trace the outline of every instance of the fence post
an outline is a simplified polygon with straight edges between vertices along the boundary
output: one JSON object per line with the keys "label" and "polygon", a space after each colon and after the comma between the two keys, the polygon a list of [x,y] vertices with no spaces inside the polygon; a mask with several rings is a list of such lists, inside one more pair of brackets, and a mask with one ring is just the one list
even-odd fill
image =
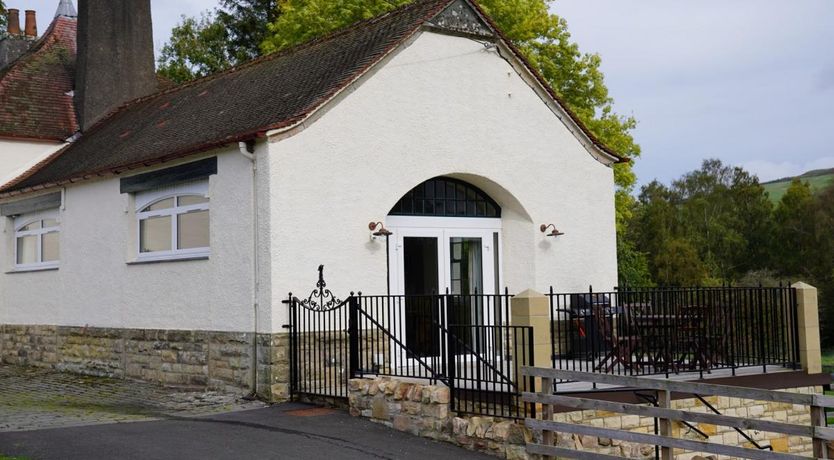
{"label": "fence post", "polygon": [[[544,295],[533,290],[526,290],[511,299],[511,325],[516,326],[528,326],[533,328],[532,357],[534,363],[552,363],[551,321],[549,309],[549,299]],[[528,384],[526,379],[520,379],[522,390],[533,392],[543,390],[540,388],[527,388]],[[514,351],[513,355],[516,359],[522,356],[518,351]]]}
{"label": "fence post", "polygon": [[[455,385],[456,373],[457,351],[457,342],[458,338],[452,334],[450,330],[446,328],[445,337],[442,330],[441,333],[442,341],[446,343],[446,354],[445,358],[446,364],[446,368],[447,386],[449,387],[450,401],[450,410],[457,412],[461,408],[457,406],[462,402],[457,398]],[[443,312],[446,312],[446,300],[444,297],[443,304]]]}
{"label": "fence post", "polygon": [[290,310],[289,346],[290,352],[290,378],[289,387],[290,399],[297,397],[299,389],[298,386],[298,354],[299,354],[297,329],[298,325],[297,306],[293,295],[290,293],[287,300]]}
{"label": "fence post", "polygon": [[[526,365],[530,367],[535,367],[535,349],[533,341],[534,339],[534,331],[531,329],[527,329],[526,339],[527,343],[527,351],[529,361]],[[529,412],[527,412],[528,407],[525,405],[525,411],[531,418],[536,418],[536,404],[529,404]],[[522,383],[519,387],[520,388],[526,385],[529,388],[535,388],[535,377],[531,375],[528,378],[526,383]],[[543,389],[545,390],[545,394],[550,394],[553,390],[552,378],[549,385],[543,385]],[[516,375],[521,375],[519,368],[516,368]]]}
{"label": "fence post", "polygon": [[[542,443],[547,446],[551,446],[554,445],[554,432],[549,430],[544,430],[542,433]],[[554,410],[552,404],[545,404],[542,411],[544,420],[549,421],[553,421]],[[553,386],[553,379],[551,378],[544,377],[541,379],[542,383],[542,387],[547,390],[542,393],[546,394],[550,394]]]}
{"label": "fence post", "polygon": [[[658,392],[657,398],[658,402],[658,407],[669,409],[671,409],[671,392],[668,390],[662,390]],[[670,419],[662,418],[659,421],[660,435],[669,438],[673,436],[672,422]],[[663,446],[665,447],[661,447],[661,460],[671,460],[674,456],[674,452],[672,448]]]}
{"label": "fence post", "polygon": [[[826,415],[824,407],[815,406],[811,406],[810,410],[811,414],[811,423],[813,427],[826,427]],[[813,452],[814,458],[822,458],[824,459],[829,458],[828,453],[827,442],[814,436],[813,441]]]}
{"label": "fence post", "polygon": [[349,378],[356,378],[359,370],[359,355],[360,351],[358,329],[358,310],[359,308],[357,296],[351,295],[349,302],[349,323],[348,327],[349,343]]}
{"label": "fence post", "polygon": [[817,289],[803,282],[799,282],[792,285],[796,292],[798,319],[799,356],[802,367],[809,374],[818,374],[822,372],[821,361],[821,351],[818,308]]}

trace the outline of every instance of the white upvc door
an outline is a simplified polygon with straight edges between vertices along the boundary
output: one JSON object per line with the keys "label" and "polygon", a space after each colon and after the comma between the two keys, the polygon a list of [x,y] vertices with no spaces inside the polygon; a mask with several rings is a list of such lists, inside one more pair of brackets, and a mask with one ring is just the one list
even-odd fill
{"label": "white upvc door", "polygon": [[[500,271],[500,244],[501,238],[500,219],[403,217],[389,216],[385,226],[394,233],[391,238],[393,246],[390,252],[392,294],[398,295],[445,294],[447,290],[451,294],[498,294],[496,283],[496,270]],[[434,343],[435,333],[406,330],[400,338],[410,348],[428,356],[446,347]],[[472,318],[442,318],[443,323],[458,322],[485,325],[494,325],[494,312],[491,308],[470,311]],[[406,323],[426,324],[427,319],[409,319],[416,315],[434,314],[419,311],[422,307],[409,307],[402,301],[400,315]],[[415,365],[414,360],[404,358],[401,362]]]}

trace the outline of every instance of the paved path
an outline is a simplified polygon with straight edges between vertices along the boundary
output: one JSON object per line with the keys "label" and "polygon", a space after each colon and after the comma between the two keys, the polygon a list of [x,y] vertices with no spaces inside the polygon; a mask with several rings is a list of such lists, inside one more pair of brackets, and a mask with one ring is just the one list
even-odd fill
{"label": "paved path", "polygon": [[47,370],[0,365],[0,458],[7,456],[35,459],[202,459],[278,458],[295,459],[324,458],[328,460],[369,458],[407,459],[453,458],[460,460],[493,458],[449,445],[404,434],[339,411],[292,403],[270,406],[262,403],[242,401],[237,396],[215,392],[187,392],[134,381],[86,377]]}
{"label": "paved path", "polygon": [[243,401],[238,396],[220,392],[188,391],[167,388],[147,383],[125,380],[81,376],[42,369],[0,365],[0,432],[35,430],[39,429],[109,423],[150,420],[174,416],[196,416],[265,407],[264,403]]}
{"label": "paved path", "polygon": [[365,420],[352,417],[342,411],[320,409],[293,403],[288,403],[267,408],[210,416],[137,423],[126,423],[24,432],[0,433],[0,454],[36,459],[89,459],[110,458],[146,460],[163,459],[323,459],[330,460],[353,459],[452,459],[459,460],[495,458],[449,445],[408,435]]}

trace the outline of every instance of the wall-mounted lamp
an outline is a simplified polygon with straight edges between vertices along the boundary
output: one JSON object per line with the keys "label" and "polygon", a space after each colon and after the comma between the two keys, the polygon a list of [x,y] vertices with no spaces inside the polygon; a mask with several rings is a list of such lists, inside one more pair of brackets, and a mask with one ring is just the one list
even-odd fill
{"label": "wall-mounted lamp", "polygon": [[379,237],[385,237],[386,249],[386,272],[387,292],[389,296],[391,292],[390,281],[390,252],[389,237],[394,234],[383,226],[383,222],[373,222],[373,221],[368,224],[368,228],[372,233],[372,239]]}
{"label": "wall-mounted lamp", "polygon": [[[564,233],[560,231],[556,228],[554,224],[542,224],[540,227],[540,231],[548,236],[556,237],[564,235]],[[552,228],[552,231],[549,233],[547,233],[548,228],[549,229]]]}
{"label": "wall-mounted lamp", "polygon": [[383,236],[387,237],[392,235],[393,233],[385,228],[382,222],[371,222],[368,226],[369,230],[373,232],[372,236],[376,237]]}

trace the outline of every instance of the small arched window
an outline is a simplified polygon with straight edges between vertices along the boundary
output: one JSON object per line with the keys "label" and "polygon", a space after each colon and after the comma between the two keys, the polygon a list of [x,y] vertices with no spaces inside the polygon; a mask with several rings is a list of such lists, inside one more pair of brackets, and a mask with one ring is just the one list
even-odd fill
{"label": "small arched window", "polygon": [[210,251],[210,238],[209,199],[206,195],[183,190],[178,193],[174,191],[155,197],[149,202],[145,201],[137,211],[139,259],[171,259],[208,256]]}
{"label": "small arched window", "polygon": [[492,198],[480,189],[464,181],[447,177],[438,177],[429,180],[419,185],[407,193],[392,209],[389,214],[393,216],[418,216],[501,218],[501,208]]}
{"label": "small arched window", "polygon": [[60,258],[60,226],[57,220],[57,211],[20,216],[15,219],[15,268],[24,270],[31,269],[46,269],[58,267]]}

